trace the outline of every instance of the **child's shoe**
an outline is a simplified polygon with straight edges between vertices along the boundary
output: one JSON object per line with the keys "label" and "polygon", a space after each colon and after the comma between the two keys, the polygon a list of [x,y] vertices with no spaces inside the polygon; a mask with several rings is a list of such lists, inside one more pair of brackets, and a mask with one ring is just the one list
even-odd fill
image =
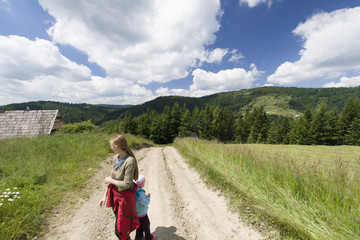
{"label": "child's shoe", "polygon": [[153,239],[154,240],[156,238],[156,234],[152,234],[153,236],[152,240]]}

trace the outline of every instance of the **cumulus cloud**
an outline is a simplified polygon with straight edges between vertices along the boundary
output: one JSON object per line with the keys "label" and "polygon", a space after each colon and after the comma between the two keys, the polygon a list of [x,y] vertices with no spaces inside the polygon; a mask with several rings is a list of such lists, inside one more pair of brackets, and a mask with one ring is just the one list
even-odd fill
{"label": "cumulus cloud", "polygon": [[264,4],[264,3],[268,5],[270,7],[272,4],[273,0],[239,0],[239,3],[242,4],[246,4],[251,8],[256,6],[260,4]]}
{"label": "cumulus cloud", "polygon": [[83,65],[76,64],[63,56],[59,51],[60,50],[49,41],[41,39],[36,39],[35,42],[24,37],[16,36],[10,35],[12,36],[0,36],[0,77],[1,75],[0,81],[6,79],[14,79],[24,81],[30,81],[37,77],[44,76],[55,76],[58,78],[65,79],[68,81],[76,81],[89,80],[91,72],[89,68]]}
{"label": "cumulus cloud", "polygon": [[350,78],[346,77],[342,77],[338,83],[332,82],[330,82],[324,85],[325,88],[329,88],[348,87],[355,87],[360,86],[360,76],[355,76],[357,77],[352,77]]}
{"label": "cumulus cloud", "polygon": [[49,41],[41,39],[30,40],[26,38],[18,36],[0,36],[0,81],[1,87],[0,100],[0,104],[6,104],[16,102],[23,102],[33,100],[51,100],[71,102],[106,103],[133,104],[152,99],[152,92],[126,79],[107,77],[103,78],[92,76],[89,68],[83,65],[76,64],[65,57],[60,53],[58,48]]}
{"label": "cumulus cloud", "polygon": [[202,69],[197,69],[193,71],[193,82],[188,89],[177,89],[159,88],[156,92],[157,95],[178,95],[195,97],[199,97],[215,93],[243,89],[250,88],[252,84],[261,74],[261,72],[257,70],[255,64],[251,64],[251,70],[247,71],[242,68],[236,68],[232,69],[222,70],[216,73],[206,71]]}
{"label": "cumulus cloud", "polygon": [[205,51],[204,50],[203,55],[200,60],[200,63],[204,62],[213,63],[220,63],[225,55],[228,53],[228,49],[225,49],[217,48],[212,51]]}
{"label": "cumulus cloud", "polygon": [[241,59],[245,57],[240,53],[239,53],[237,49],[234,49],[230,52],[231,56],[229,59],[229,62],[237,62],[235,63],[239,62],[240,58]]}
{"label": "cumulus cloud", "polygon": [[344,75],[346,72],[360,69],[360,41],[360,7],[349,9],[341,9],[328,13],[324,12],[316,14],[304,22],[299,24],[293,32],[296,35],[301,36],[304,42],[302,50],[299,52],[300,60],[293,62],[285,62],[278,67],[274,74],[270,75],[267,80],[271,83],[286,84],[295,84],[300,82],[304,82],[317,79],[333,79]]}
{"label": "cumulus cloud", "polygon": [[216,38],[215,33],[220,29],[219,18],[222,13],[220,9],[220,0],[185,0],[181,1],[173,0],[161,1],[151,0],[129,1],[113,1],[109,0],[97,1],[80,0],[76,1],[68,0],[59,1],[47,0],[39,0],[40,5],[55,18],[55,23],[48,29],[48,33],[55,43],[68,44],[87,54],[90,62],[95,62],[105,70],[108,76],[115,78],[125,78],[138,83],[147,84],[154,81],[162,83],[186,77],[191,69],[197,65],[200,60],[206,56],[205,61],[220,61],[224,50],[218,49],[206,55],[206,46],[213,43]]}

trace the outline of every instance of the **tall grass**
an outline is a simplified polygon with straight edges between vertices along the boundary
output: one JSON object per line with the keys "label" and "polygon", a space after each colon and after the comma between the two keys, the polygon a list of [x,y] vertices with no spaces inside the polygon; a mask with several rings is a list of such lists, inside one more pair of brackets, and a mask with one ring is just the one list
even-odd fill
{"label": "tall grass", "polygon": [[[101,133],[84,133],[80,134],[57,134],[50,136],[42,136],[34,138],[26,138],[0,140],[0,239],[30,239],[37,235],[49,214],[51,209],[59,203],[66,193],[70,191],[77,191],[86,185],[89,177],[94,174],[99,165],[99,162],[105,160],[111,151],[109,144],[109,140],[113,135]],[[137,147],[150,142],[127,135],[128,142],[130,147]]]}
{"label": "tall grass", "polygon": [[[196,167],[211,184],[225,191],[229,191],[232,196],[233,204],[243,209],[250,209],[260,216],[268,219],[275,223],[284,238],[294,239],[360,239],[360,178],[359,174],[360,164],[358,159],[351,164],[344,164],[348,159],[341,159],[335,152],[333,161],[321,162],[307,162],[307,158],[294,160],[287,154],[283,152],[276,153],[274,149],[263,150],[262,145],[227,145],[191,139],[176,139],[174,145],[189,162],[192,166]],[[355,154],[360,157],[360,148]]]}

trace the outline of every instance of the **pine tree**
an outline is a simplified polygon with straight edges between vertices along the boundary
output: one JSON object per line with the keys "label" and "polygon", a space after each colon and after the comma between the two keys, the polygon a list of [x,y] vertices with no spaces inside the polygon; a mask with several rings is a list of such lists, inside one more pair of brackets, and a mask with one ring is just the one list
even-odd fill
{"label": "pine tree", "polygon": [[269,126],[269,120],[265,112],[263,107],[259,107],[261,108],[254,108],[253,113],[253,121],[250,132],[248,140],[248,143],[262,143],[266,142]]}
{"label": "pine tree", "polygon": [[181,121],[179,129],[179,133],[178,136],[181,137],[186,137],[190,136],[193,131],[192,118],[189,110],[187,108],[184,113],[183,113],[181,117]]}
{"label": "pine tree", "polygon": [[312,127],[310,128],[312,129],[311,133],[313,137],[313,143],[317,145],[324,145],[325,143],[325,137],[326,117],[325,106],[323,105],[322,104],[318,110],[317,110],[311,123]]}
{"label": "pine tree", "polygon": [[213,139],[211,126],[213,114],[213,112],[212,108],[208,105],[206,105],[205,109],[202,110],[199,115],[199,137],[203,139],[211,140]]}
{"label": "pine tree", "polygon": [[346,144],[353,145],[360,145],[360,117],[356,117],[352,122],[344,139]]}
{"label": "pine tree", "polygon": [[138,123],[138,129],[137,131],[139,135],[143,137],[148,138],[150,137],[150,129],[152,120],[151,119],[151,113],[149,107],[144,115],[143,113],[139,118]]}
{"label": "pine tree", "polygon": [[341,114],[339,120],[339,143],[342,144],[346,142],[344,142],[345,134],[346,136],[349,132],[350,125],[351,125],[355,118],[359,116],[360,106],[360,105],[359,101],[357,97],[351,97],[347,102],[344,109]]}
{"label": "pine tree", "polygon": [[337,145],[339,142],[339,124],[338,126],[339,121],[339,117],[336,110],[334,109],[327,114],[326,115],[326,121],[324,129],[324,140],[326,145]]}
{"label": "pine tree", "polygon": [[172,141],[174,139],[175,139],[176,136],[178,136],[179,129],[181,121],[182,111],[182,110],[177,102],[175,102],[173,108],[171,109],[170,120],[170,133]]}
{"label": "pine tree", "polygon": [[221,124],[222,124],[223,117],[222,114],[223,114],[220,108],[221,107],[216,107],[213,112],[212,120],[210,126],[210,132],[211,138],[220,140],[220,136],[222,128]]}
{"label": "pine tree", "polygon": [[284,136],[282,132],[282,126],[280,121],[276,122],[278,123],[272,122],[271,122],[266,143],[271,144],[280,144],[283,142]]}
{"label": "pine tree", "polygon": [[235,119],[234,115],[232,111],[229,107],[225,107],[224,111],[223,112],[223,118],[221,126],[220,141],[225,142],[231,142],[234,140],[235,136]]}
{"label": "pine tree", "polygon": [[136,134],[137,126],[132,115],[129,111],[127,111],[125,112],[125,116],[124,118],[121,122],[121,132],[126,133]]}
{"label": "pine tree", "polygon": [[200,113],[199,109],[196,105],[192,113],[192,123],[194,131],[198,137],[200,134],[199,135],[200,124],[200,116],[199,118]]}

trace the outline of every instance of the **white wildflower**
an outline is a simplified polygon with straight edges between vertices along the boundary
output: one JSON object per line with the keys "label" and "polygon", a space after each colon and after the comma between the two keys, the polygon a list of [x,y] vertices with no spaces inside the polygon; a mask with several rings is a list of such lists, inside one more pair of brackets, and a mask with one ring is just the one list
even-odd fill
{"label": "white wildflower", "polygon": [[7,194],[7,192],[3,192],[2,194]]}
{"label": "white wildflower", "polygon": [[0,206],[4,205],[2,204],[4,203],[0,203]]}
{"label": "white wildflower", "polygon": [[19,189],[16,187],[14,187],[14,189]]}
{"label": "white wildflower", "polygon": [[10,198],[9,197],[8,201],[14,201],[14,199]]}
{"label": "white wildflower", "polygon": [[17,195],[21,193],[17,192],[14,194],[18,194]]}
{"label": "white wildflower", "polygon": [[0,198],[4,197],[4,195],[0,195]]}
{"label": "white wildflower", "polygon": [[14,199],[17,198],[17,195],[14,195],[13,197]]}
{"label": "white wildflower", "polygon": [[17,198],[21,198],[19,195]]}
{"label": "white wildflower", "polygon": [[8,195],[4,195],[5,199],[6,198],[10,197]]}
{"label": "white wildflower", "polygon": [[9,187],[7,190],[6,188],[6,191],[10,191]]}

